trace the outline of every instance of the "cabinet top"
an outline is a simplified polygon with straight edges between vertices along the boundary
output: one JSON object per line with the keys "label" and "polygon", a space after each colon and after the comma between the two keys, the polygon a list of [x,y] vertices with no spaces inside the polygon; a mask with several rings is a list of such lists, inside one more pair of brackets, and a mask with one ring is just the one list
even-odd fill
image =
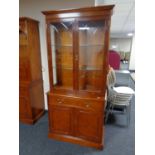
{"label": "cabinet top", "polygon": [[82,13],[87,12],[91,12],[91,11],[95,12],[106,11],[110,11],[112,14],[111,10],[112,11],[115,5],[106,5],[102,6],[99,6],[91,7],[77,8],[73,9],[69,9],[55,10],[47,11],[43,11],[41,12],[45,15],[51,15],[63,13],[71,13],[76,12],[76,13],[80,12],[80,13],[84,12]]}
{"label": "cabinet top", "polygon": [[20,17],[19,20],[22,21],[27,21],[25,20],[30,21],[31,21],[39,23],[40,22],[36,20],[29,17]]}

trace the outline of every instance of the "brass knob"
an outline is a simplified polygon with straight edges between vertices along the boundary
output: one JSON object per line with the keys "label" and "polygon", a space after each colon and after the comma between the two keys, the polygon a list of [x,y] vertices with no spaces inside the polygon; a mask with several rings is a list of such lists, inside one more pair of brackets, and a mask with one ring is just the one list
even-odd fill
{"label": "brass knob", "polygon": [[86,106],[87,108],[90,107],[90,103],[86,103]]}

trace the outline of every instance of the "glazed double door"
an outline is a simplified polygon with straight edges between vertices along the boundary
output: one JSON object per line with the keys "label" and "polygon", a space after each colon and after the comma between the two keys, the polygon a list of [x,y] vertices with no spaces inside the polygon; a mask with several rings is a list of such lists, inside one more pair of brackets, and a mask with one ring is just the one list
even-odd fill
{"label": "glazed double door", "polygon": [[101,114],[96,112],[90,111],[84,109],[76,108],[71,108],[66,106],[50,105],[50,120],[51,118],[50,132],[52,133],[64,135],[69,135],[75,137],[81,138],[87,140],[96,142],[100,142],[102,138],[102,128],[100,128],[99,124],[102,124],[102,119],[101,121],[102,116]]}
{"label": "glazed double door", "polygon": [[49,60],[49,69],[52,74],[50,74],[51,88],[59,88],[76,90],[89,91],[99,91],[103,89],[103,85],[105,77],[104,78],[104,73],[106,69],[104,67],[106,62],[105,57],[106,59],[105,44],[105,36],[106,24],[105,20],[89,20],[79,21],[75,19],[67,19],[61,22],[53,22],[48,25],[48,31],[51,33],[48,33],[48,38]]}

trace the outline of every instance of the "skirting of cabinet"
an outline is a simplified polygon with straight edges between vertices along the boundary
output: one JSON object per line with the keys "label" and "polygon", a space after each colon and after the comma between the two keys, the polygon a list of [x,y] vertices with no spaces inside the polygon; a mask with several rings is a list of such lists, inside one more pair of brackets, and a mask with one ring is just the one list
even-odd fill
{"label": "skirting of cabinet", "polygon": [[39,117],[40,118],[44,115],[45,111],[43,109],[40,113],[39,112],[37,116],[36,114],[36,117],[32,119],[28,118],[20,118],[20,121],[23,123],[30,124],[30,125],[34,124],[38,119],[39,121]]}
{"label": "skirting of cabinet", "polygon": [[51,138],[55,139],[56,140],[67,142],[78,144],[84,146],[93,147],[97,149],[101,149],[102,151],[103,147],[103,144],[99,143],[97,143],[90,141],[85,140],[80,138],[69,136],[63,135],[52,133],[48,133],[48,137]]}

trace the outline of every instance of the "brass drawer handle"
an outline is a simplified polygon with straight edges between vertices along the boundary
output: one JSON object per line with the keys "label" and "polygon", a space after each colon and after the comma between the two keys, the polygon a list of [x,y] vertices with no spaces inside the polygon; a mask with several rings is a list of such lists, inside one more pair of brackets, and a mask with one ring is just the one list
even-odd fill
{"label": "brass drawer handle", "polygon": [[62,104],[64,102],[60,99],[57,99],[58,104]]}
{"label": "brass drawer handle", "polygon": [[89,105],[88,103],[86,106],[87,108],[91,106]]}
{"label": "brass drawer handle", "polygon": [[90,107],[90,103],[85,103],[85,105],[88,109]]}

